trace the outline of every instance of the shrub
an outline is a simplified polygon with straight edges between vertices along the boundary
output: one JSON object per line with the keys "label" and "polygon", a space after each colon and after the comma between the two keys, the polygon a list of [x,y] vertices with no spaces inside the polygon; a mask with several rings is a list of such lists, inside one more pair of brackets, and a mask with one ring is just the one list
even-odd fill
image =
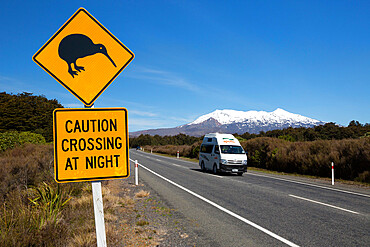
{"label": "shrub", "polygon": [[180,157],[197,158],[199,157],[199,152],[200,142],[198,142],[190,146],[188,145],[174,145],[154,146],[144,146],[143,148],[148,151],[151,150],[154,152],[175,156],[177,155],[177,151],[179,151],[179,153]]}
{"label": "shrub", "polygon": [[[260,137],[241,142],[241,144],[248,153],[248,162],[249,166],[283,172],[326,177],[331,177],[331,162],[335,163],[335,177],[341,179],[361,181],[365,182],[370,180],[370,137],[365,137],[357,139],[329,140],[321,140],[306,142],[292,142],[292,138],[288,137],[282,138]],[[200,140],[192,145],[183,145],[145,146],[145,150],[151,149],[155,152],[176,156],[178,150],[181,157],[199,158]]]}
{"label": "shrub", "polygon": [[355,181],[361,182],[370,183],[370,171],[366,171],[360,174],[359,175],[356,179],[355,177]]}
{"label": "shrub", "polygon": [[321,140],[309,142],[290,142],[275,138],[261,137],[242,142],[244,149],[248,152],[249,164],[256,167],[283,172],[304,174],[316,176],[327,177],[331,177],[331,162],[334,162],[336,178],[351,180],[358,178],[357,180],[366,181],[368,175],[370,159],[370,138],[335,140]]}
{"label": "shrub", "polygon": [[0,151],[5,151],[6,149],[13,148],[18,145],[21,145],[27,143],[33,143],[35,144],[46,143],[45,139],[42,135],[29,132],[28,132],[7,131],[9,132],[6,132],[0,133]]}
{"label": "shrub", "polygon": [[46,142],[44,137],[40,134],[38,134],[30,132],[20,132],[19,135],[19,143],[21,144],[28,143],[41,144],[45,144]]}

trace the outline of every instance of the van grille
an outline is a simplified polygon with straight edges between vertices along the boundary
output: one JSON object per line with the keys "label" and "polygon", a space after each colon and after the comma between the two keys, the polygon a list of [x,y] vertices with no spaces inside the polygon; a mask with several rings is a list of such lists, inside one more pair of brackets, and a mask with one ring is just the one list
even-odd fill
{"label": "van grille", "polygon": [[242,164],[242,160],[227,160],[228,164]]}

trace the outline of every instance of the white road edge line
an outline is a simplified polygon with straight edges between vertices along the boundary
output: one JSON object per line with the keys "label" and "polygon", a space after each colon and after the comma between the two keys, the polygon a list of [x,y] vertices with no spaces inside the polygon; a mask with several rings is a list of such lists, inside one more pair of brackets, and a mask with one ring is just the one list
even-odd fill
{"label": "white road edge line", "polygon": [[316,201],[309,199],[297,196],[290,194],[289,195],[289,196],[299,199],[304,200],[315,203],[326,206],[341,210],[355,214],[360,214],[360,213],[353,211],[342,208],[328,204],[317,201]]}
{"label": "white road edge line", "polygon": [[323,186],[307,183],[297,181],[286,179],[279,178],[268,176],[258,174],[250,173],[245,173],[248,175],[256,176],[265,177],[278,180],[289,182],[306,185],[309,186],[321,188],[336,191],[351,194],[357,195],[370,198],[370,195],[363,194],[354,192],[337,189]]}
{"label": "white road edge line", "polygon": [[[155,175],[170,183],[179,188],[198,198],[207,203],[234,217],[255,228],[278,240],[288,245],[289,246],[295,247],[299,247],[299,246],[288,240],[256,224],[250,221],[223,207],[192,191],[172,181],[153,171],[141,164],[138,165]],[[129,159],[132,161],[134,160]]]}

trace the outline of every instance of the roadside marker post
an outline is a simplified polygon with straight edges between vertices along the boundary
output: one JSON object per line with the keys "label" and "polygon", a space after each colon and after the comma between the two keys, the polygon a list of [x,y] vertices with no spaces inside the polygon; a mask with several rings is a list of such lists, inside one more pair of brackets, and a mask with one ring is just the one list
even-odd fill
{"label": "roadside marker post", "polygon": [[179,158],[179,151],[177,151],[177,158]]}
{"label": "roadside marker post", "polygon": [[334,185],[334,164],[332,161],[332,185]]}
{"label": "roadside marker post", "polygon": [[137,187],[138,183],[138,175],[139,177],[138,172],[138,162],[139,161],[135,160],[135,184]]}

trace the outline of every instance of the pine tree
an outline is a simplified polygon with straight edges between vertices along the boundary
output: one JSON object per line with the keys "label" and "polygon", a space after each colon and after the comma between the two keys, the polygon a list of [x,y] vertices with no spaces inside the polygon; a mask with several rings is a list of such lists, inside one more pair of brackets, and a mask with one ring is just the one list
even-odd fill
{"label": "pine tree", "polygon": [[44,96],[35,96],[30,93],[23,93],[15,95],[4,92],[0,92],[0,130],[2,132],[11,130],[22,131],[28,131],[42,135],[48,143],[53,140],[53,118],[52,113],[55,108],[64,108],[56,99],[49,100]]}

